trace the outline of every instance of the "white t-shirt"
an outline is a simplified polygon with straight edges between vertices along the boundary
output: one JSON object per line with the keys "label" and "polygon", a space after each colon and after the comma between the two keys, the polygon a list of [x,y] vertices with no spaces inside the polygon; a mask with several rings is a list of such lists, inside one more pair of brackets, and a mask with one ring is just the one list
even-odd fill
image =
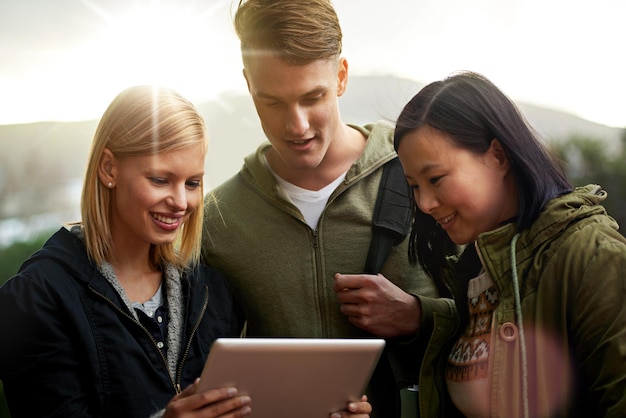
{"label": "white t-shirt", "polygon": [[284,180],[270,169],[279,184],[283,188],[293,204],[299,209],[308,225],[312,229],[316,229],[320,217],[332,192],[337,188],[345,178],[347,171],[342,174],[331,183],[319,190],[315,191],[302,188]]}

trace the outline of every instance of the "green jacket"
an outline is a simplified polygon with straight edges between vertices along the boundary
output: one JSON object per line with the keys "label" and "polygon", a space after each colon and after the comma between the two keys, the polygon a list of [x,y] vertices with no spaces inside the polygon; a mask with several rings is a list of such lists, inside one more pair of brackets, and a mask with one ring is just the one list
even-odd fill
{"label": "green jacket", "polygon": [[[310,228],[297,208],[291,203],[277,183],[262,157],[271,146],[268,142],[260,146],[256,152],[248,156],[240,172],[212,192],[217,202],[207,199],[203,248],[205,261],[225,273],[236,297],[242,305],[247,319],[247,336],[260,336],[331,338],[370,337],[371,335],[351,324],[340,311],[340,304],[333,290],[334,273],[362,273],[372,235],[372,215],[384,164],[396,156],[393,146],[393,126],[387,123],[381,122],[357,128],[368,138],[364,152],[349,170],[343,183],[332,193],[315,230]],[[408,263],[406,240],[393,249],[381,271],[383,275],[409,293],[437,297],[435,284],[417,268]],[[384,383],[385,390],[396,390],[393,381]],[[377,398],[372,398],[372,405],[377,408]],[[395,415],[381,413],[387,418]]]}
{"label": "green jacket", "polygon": [[[483,266],[493,279],[501,295],[500,304],[494,312],[489,370],[491,378],[491,409],[493,417],[623,417],[626,413],[626,239],[617,232],[617,225],[600,204],[607,194],[597,185],[588,185],[550,201],[530,228],[518,234],[513,223],[480,235],[475,245]],[[421,417],[456,416],[456,412],[445,392],[443,374],[449,350],[445,348],[458,337],[459,319],[452,300],[420,298],[423,311],[419,339],[430,339],[419,379]],[[456,299],[467,297],[452,277],[448,277],[446,284]]]}

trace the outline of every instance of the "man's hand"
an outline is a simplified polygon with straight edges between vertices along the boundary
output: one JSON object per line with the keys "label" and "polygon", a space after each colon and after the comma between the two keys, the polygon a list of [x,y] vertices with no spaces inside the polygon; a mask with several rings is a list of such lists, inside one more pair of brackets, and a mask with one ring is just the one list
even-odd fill
{"label": "man's hand", "polygon": [[346,411],[332,413],[329,418],[369,418],[372,411],[372,407],[368,400],[367,396],[363,395],[360,401],[350,402]]}
{"label": "man's hand", "polygon": [[341,304],[341,312],[348,317],[351,323],[379,337],[387,338],[410,335],[417,332],[420,314],[417,299],[400,288],[381,275],[353,274],[348,275],[337,273],[335,279],[334,289]]}

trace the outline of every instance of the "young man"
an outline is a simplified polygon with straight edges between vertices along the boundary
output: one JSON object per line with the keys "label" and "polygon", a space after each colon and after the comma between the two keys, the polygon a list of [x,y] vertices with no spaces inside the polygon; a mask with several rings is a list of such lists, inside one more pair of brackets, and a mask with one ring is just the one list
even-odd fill
{"label": "young man", "polygon": [[398,389],[405,384],[419,363],[419,357],[411,347],[419,319],[415,294],[437,296],[436,286],[416,267],[409,265],[406,241],[393,248],[378,276],[352,275],[363,271],[372,235],[372,217],[384,164],[396,156],[393,147],[393,125],[382,122],[361,127],[344,124],[339,113],[338,98],[344,94],[348,80],[348,63],[341,55],[342,35],[337,16],[329,0],[298,2],[291,0],[249,0],[240,2],[234,20],[236,32],[240,38],[245,79],[268,141],[247,157],[241,171],[214,191],[207,205],[203,246],[205,261],[224,272],[246,314],[248,336],[347,338],[379,336],[388,339],[387,350],[374,374],[367,393],[374,409],[372,417],[398,417]]}

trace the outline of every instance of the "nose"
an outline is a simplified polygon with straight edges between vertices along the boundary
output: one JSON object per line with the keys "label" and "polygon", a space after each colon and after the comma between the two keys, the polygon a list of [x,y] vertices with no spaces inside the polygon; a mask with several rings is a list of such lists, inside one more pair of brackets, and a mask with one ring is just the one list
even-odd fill
{"label": "nose", "polygon": [[427,214],[431,214],[433,210],[439,206],[438,201],[434,193],[426,188],[420,188],[419,190],[415,189],[414,194],[414,198],[417,205],[419,209],[423,212]]}
{"label": "nose", "polygon": [[172,185],[170,193],[166,200],[167,204],[172,207],[176,211],[182,211],[186,210],[188,206],[187,191],[185,184],[176,184]]}
{"label": "nose", "polygon": [[303,135],[309,128],[308,114],[305,109],[300,106],[294,106],[288,113],[285,128],[289,135],[298,137]]}

